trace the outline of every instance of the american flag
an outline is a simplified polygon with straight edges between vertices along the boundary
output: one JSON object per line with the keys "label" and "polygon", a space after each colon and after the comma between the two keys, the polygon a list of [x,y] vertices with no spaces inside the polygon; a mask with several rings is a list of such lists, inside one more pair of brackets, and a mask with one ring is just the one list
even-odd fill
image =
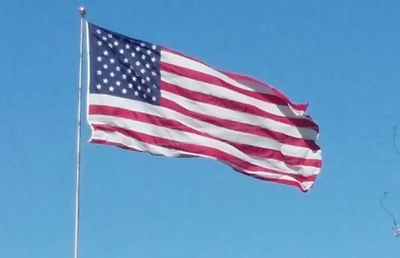
{"label": "american flag", "polygon": [[317,124],[305,113],[306,105],[294,104],[280,92],[265,83],[247,76],[217,70],[202,62],[170,49],[148,42],[131,38],[95,25],[88,22],[87,31],[89,63],[88,121],[92,128],[91,142],[106,144],[157,155],[188,157],[205,157],[219,160],[227,164],[240,173],[264,180],[295,186],[304,192],[310,189],[321,169],[321,151],[316,142],[319,130]]}

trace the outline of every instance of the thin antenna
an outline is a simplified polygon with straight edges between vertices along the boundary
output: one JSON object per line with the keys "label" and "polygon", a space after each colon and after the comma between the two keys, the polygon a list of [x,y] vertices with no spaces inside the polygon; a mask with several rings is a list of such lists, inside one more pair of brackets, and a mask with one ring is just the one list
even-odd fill
{"label": "thin antenna", "polygon": [[390,212],[383,204],[383,200],[387,197],[388,193],[386,192],[384,192],[382,197],[380,199],[380,207],[393,219],[393,223],[396,225],[397,223],[393,214],[393,213]]}
{"label": "thin antenna", "polygon": [[75,215],[74,238],[74,258],[78,258],[78,248],[79,226],[79,210],[80,188],[80,162],[81,156],[80,152],[81,144],[81,118],[82,110],[81,106],[82,100],[82,83],[83,77],[82,79],[83,56],[83,39],[84,23],[85,25],[84,18],[87,10],[83,7],[79,7],[80,19],[80,50],[79,73],[78,92],[77,115],[77,140],[76,144],[77,149],[76,154],[76,178],[75,201]]}
{"label": "thin antenna", "polygon": [[387,197],[388,193],[386,192],[384,192],[382,197],[380,199],[380,207],[392,218],[393,222],[393,232],[396,237],[399,237],[400,235],[400,225],[398,225],[394,215],[393,214],[393,213],[388,210],[383,204],[383,200]]}
{"label": "thin antenna", "polygon": [[[394,149],[396,153],[400,155],[400,149],[398,148],[396,143],[398,142],[396,141],[397,135],[397,126],[393,126],[393,149]],[[392,216],[394,224],[393,231],[394,235],[397,237],[399,237],[400,235],[400,225],[398,225],[393,215],[385,209],[384,209],[386,212]],[[387,196],[385,195],[388,193],[383,193],[385,194],[383,198]],[[383,209],[382,205],[381,206]],[[382,198],[381,199],[382,201]]]}

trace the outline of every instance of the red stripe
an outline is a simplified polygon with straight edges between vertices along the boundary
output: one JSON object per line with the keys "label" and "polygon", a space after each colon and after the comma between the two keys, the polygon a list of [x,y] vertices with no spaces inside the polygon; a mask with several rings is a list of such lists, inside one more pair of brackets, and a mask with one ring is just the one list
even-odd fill
{"label": "red stripe", "polygon": [[252,134],[273,139],[281,143],[286,144],[302,147],[308,148],[315,151],[321,148],[312,140],[301,139],[290,136],[264,128],[262,128],[249,124],[220,118],[213,116],[205,115],[189,110],[174,102],[168,99],[161,97],[160,102],[161,106],[175,111],[181,113],[194,119],[209,123],[225,128],[238,131]]}
{"label": "red stripe", "polygon": [[211,67],[207,64],[204,62],[193,57],[187,55],[178,51],[171,49],[170,49],[166,47],[162,47],[161,50],[162,51],[164,51],[169,52],[174,54],[179,55],[186,58],[191,60],[202,64],[211,68],[212,69],[217,70]]}
{"label": "red stripe", "polygon": [[160,69],[178,75],[196,80],[215,85],[216,86],[221,86],[248,96],[256,98],[266,102],[273,103],[279,105],[287,105],[287,102],[275,96],[264,93],[261,93],[249,91],[239,88],[228,83],[215,76],[208,74],[196,71],[186,68],[171,64],[162,62],[160,64]]}
{"label": "red stripe", "polygon": [[169,52],[183,57],[199,63],[204,65],[212,69],[224,74],[232,79],[237,81],[252,82],[261,85],[267,89],[272,91],[275,95],[284,100],[297,110],[304,112],[306,111],[308,105],[306,104],[295,104],[290,101],[285,95],[266,83],[263,82],[249,76],[220,70],[218,70],[214,68],[202,61],[192,57],[180,52],[164,47],[162,47],[162,51]]}
{"label": "red stripe", "polygon": [[241,150],[247,154],[253,156],[266,158],[281,161],[289,165],[296,166],[300,165],[303,166],[309,166],[317,168],[321,168],[322,164],[322,161],[318,159],[308,159],[296,157],[285,155],[281,152],[276,150],[260,147],[250,145],[246,144],[236,143],[232,143],[233,146],[238,149]]}
{"label": "red stripe", "polygon": [[180,151],[183,151],[193,153],[200,155],[204,155],[214,157],[241,171],[243,170],[254,171],[262,171],[279,175],[285,176],[289,176],[300,182],[309,181],[313,181],[316,179],[316,175],[307,176],[285,173],[283,172],[265,168],[240,159],[234,156],[217,149],[210,147],[202,146],[185,142],[181,142],[150,135],[135,131],[108,125],[102,125],[92,124],[94,130],[98,130],[108,132],[117,132],[129,137],[136,139],[142,142]]}
{"label": "red stripe", "polygon": [[191,133],[219,141],[224,142],[249,155],[281,161],[292,166],[310,166],[320,168],[321,166],[321,160],[299,158],[285,155],[279,151],[266,148],[259,147],[228,141],[194,129],[174,120],[151,115],[145,113],[132,111],[120,108],[100,105],[89,105],[89,115],[102,115],[118,117],[148,123],[172,129]]}
{"label": "red stripe", "polygon": [[311,121],[307,119],[296,118],[286,117],[280,116],[266,112],[263,110],[258,108],[253,105],[240,102],[217,97],[207,94],[201,93],[187,89],[162,81],[161,86],[162,90],[166,90],[167,91],[196,101],[234,110],[245,113],[251,114],[286,124],[291,125],[298,127],[316,129],[313,128],[315,124]]}
{"label": "red stripe", "polygon": [[[236,171],[243,174],[247,176],[249,176],[266,181],[268,181],[283,184],[297,187],[299,189],[304,192],[306,192],[310,189],[305,189],[305,188],[301,183],[294,181],[285,180],[281,179],[275,179],[266,177],[262,177],[246,173],[247,172],[240,171],[235,169],[235,171]],[[138,151],[143,152],[141,151],[127,146],[123,144],[110,141],[108,141],[100,139],[91,139],[90,143],[103,144],[113,146],[114,146],[125,149],[125,150]],[[187,155],[183,155],[179,157],[187,157]]]}
{"label": "red stripe", "polygon": [[294,108],[300,111],[305,112],[308,106],[307,104],[295,104],[290,101],[287,97],[276,89],[269,85],[263,82],[249,76],[233,73],[229,72],[221,71],[222,73],[235,80],[239,82],[241,82],[245,84],[251,83],[260,85],[269,89],[274,93],[274,95],[278,96],[286,101]]}
{"label": "red stripe", "polygon": [[[277,96],[259,92],[254,92],[245,90],[232,85],[226,82],[215,76],[211,75],[185,68],[179,66],[161,62],[160,65],[160,69],[171,73],[203,82],[226,88],[237,92],[241,94],[261,100],[266,102],[271,103],[278,105],[283,105],[287,106],[292,104],[285,99],[284,99]],[[307,118],[302,119],[308,121],[308,126],[318,132],[319,130],[318,126],[315,122]],[[291,111],[285,111],[281,110],[285,117],[292,117],[294,113],[287,113]]]}

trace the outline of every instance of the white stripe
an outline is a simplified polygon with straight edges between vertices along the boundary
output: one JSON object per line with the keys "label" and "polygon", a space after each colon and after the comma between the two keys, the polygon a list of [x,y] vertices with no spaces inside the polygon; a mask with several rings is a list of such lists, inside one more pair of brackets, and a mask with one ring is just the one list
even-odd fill
{"label": "white stripe", "polygon": [[319,173],[319,169],[314,167],[302,166],[290,166],[281,161],[276,160],[272,160],[265,158],[261,159],[257,159],[244,153],[230,145],[224,142],[199,135],[191,133],[150,124],[149,123],[111,116],[99,115],[89,115],[89,122],[93,124],[101,124],[112,125],[117,127],[126,129],[169,140],[192,144],[205,147],[209,147],[223,152],[229,155],[231,155],[239,159],[264,168],[278,171],[286,173],[303,175],[307,176],[317,174]]}
{"label": "white stripe", "polygon": [[243,103],[252,105],[264,111],[278,116],[285,117],[300,118],[308,120],[304,115],[300,116],[292,111],[288,106],[275,104],[264,101],[254,98],[248,96],[229,89],[227,88],[212,84],[195,80],[190,78],[180,76],[169,72],[161,71],[161,80],[166,82],[183,88],[212,96]]}
{"label": "white stripe", "polygon": [[294,178],[290,176],[282,175],[275,174],[261,171],[245,171],[247,175],[252,175],[263,178],[268,179],[284,180],[287,181],[295,182],[300,185],[303,190],[307,190],[310,189],[314,182],[315,181],[299,181]]}
{"label": "white stripe", "polygon": [[[126,136],[117,132],[111,132],[99,131],[97,130],[93,132],[93,139],[106,141],[114,143],[120,144],[129,148],[136,149],[140,151],[146,151],[154,154],[158,154],[171,157],[179,156],[184,155],[193,155],[199,157],[201,156],[207,158],[216,159],[212,156],[193,154],[191,153],[164,148],[160,146],[151,144],[143,143],[137,140]],[[252,175],[266,179],[286,180],[287,181],[295,182],[300,185],[303,190],[307,190],[311,187],[314,182],[312,181],[307,181],[301,182],[289,176],[275,174],[266,172],[258,171],[250,171],[241,169],[245,174]]]}
{"label": "white stripe", "polygon": [[[166,63],[179,66],[188,69],[207,74],[212,76],[217,77],[227,83],[242,89],[253,92],[260,92],[265,93],[271,95],[275,95],[273,91],[269,88],[256,84],[242,83],[233,79],[226,75],[202,63],[175,53],[170,52],[167,50],[161,50],[161,56],[160,61]],[[303,112],[294,108],[294,107],[289,106],[295,114],[301,115]]]}
{"label": "white stripe", "polygon": [[[161,51],[161,56],[160,60],[161,62],[179,66],[185,68],[210,75],[219,78],[224,81],[241,89],[248,90],[253,92],[257,92],[255,90],[248,87],[242,84],[222,73],[204,64],[177,54],[164,50]],[[271,90],[266,87],[264,93],[273,94]]]}
{"label": "white stripe", "polygon": [[[146,143],[118,132],[112,132],[99,130],[95,130],[93,133],[92,139],[97,140],[101,140],[114,143],[120,144],[129,148],[136,149],[136,150],[149,152],[153,154],[157,154],[166,156],[171,157],[175,157],[185,155],[201,157],[210,158],[216,160],[215,156],[211,156],[204,154],[191,153],[189,152],[176,150],[162,147],[162,146]],[[278,179],[296,182],[299,184],[303,184],[289,175],[276,174],[272,172],[258,171],[250,171],[234,165],[228,164],[231,166],[250,175],[253,175],[259,177],[273,179]],[[312,184],[312,181],[305,181],[304,183],[308,184]],[[298,175],[297,173],[292,175]]]}
{"label": "white stripe", "polygon": [[[162,147],[161,146],[145,143],[133,138],[124,135],[118,132],[109,132],[98,130],[94,130],[92,138],[96,140],[101,140],[110,142],[120,144],[129,148],[136,149],[141,151],[145,151],[149,152],[153,154],[158,154],[171,157],[179,156],[184,155],[189,155],[200,156],[213,159],[215,160],[216,158],[212,156],[204,155],[193,154],[189,152],[179,151]],[[307,181],[301,182],[292,177],[288,175],[282,175],[261,171],[249,171],[245,169],[235,167],[238,169],[249,175],[252,175],[266,179],[286,180],[287,181],[295,182],[301,186],[303,190],[309,189],[312,185],[314,181]]]}
{"label": "white stripe", "polygon": [[320,151],[313,151],[307,148],[289,145],[287,144],[282,144],[272,139],[237,131],[232,130],[228,128],[219,127],[215,125],[197,120],[174,111],[159,106],[153,105],[138,101],[106,95],[96,94],[90,94],[89,100],[88,104],[113,106],[136,112],[140,112],[155,116],[162,118],[171,119],[182,123],[189,127],[199,131],[207,133],[221,139],[238,143],[251,145],[257,147],[265,148],[280,151],[284,155],[308,159],[314,159],[321,160]]}
{"label": "white stripe", "polygon": [[193,156],[199,156],[199,155],[188,152],[165,148],[157,145],[154,145],[142,142],[134,138],[129,137],[122,134],[118,132],[111,132],[98,130],[94,130],[91,137],[90,141],[97,140],[105,141],[122,145],[138,151],[146,152],[150,152],[156,155],[161,155],[169,157],[176,157],[184,155]]}
{"label": "white stripe", "polygon": [[307,128],[300,128],[295,126],[282,123],[266,118],[260,116],[254,115],[248,113],[237,111],[222,107],[200,102],[194,101],[190,99],[184,97],[167,91],[162,91],[162,96],[165,98],[175,102],[189,110],[200,114],[209,116],[214,114],[218,116],[218,118],[234,121],[238,122],[245,123],[266,129],[299,139],[315,140],[319,134],[317,132],[311,129]]}

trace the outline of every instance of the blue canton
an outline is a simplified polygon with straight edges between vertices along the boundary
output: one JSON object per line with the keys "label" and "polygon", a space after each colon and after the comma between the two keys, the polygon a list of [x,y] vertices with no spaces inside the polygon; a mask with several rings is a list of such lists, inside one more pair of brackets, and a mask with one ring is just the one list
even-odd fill
{"label": "blue canton", "polygon": [[104,94],[142,101],[152,104],[159,105],[160,101],[160,46],[147,42],[130,38],[94,25],[89,23],[90,65],[91,69],[90,74],[90,93]]}

